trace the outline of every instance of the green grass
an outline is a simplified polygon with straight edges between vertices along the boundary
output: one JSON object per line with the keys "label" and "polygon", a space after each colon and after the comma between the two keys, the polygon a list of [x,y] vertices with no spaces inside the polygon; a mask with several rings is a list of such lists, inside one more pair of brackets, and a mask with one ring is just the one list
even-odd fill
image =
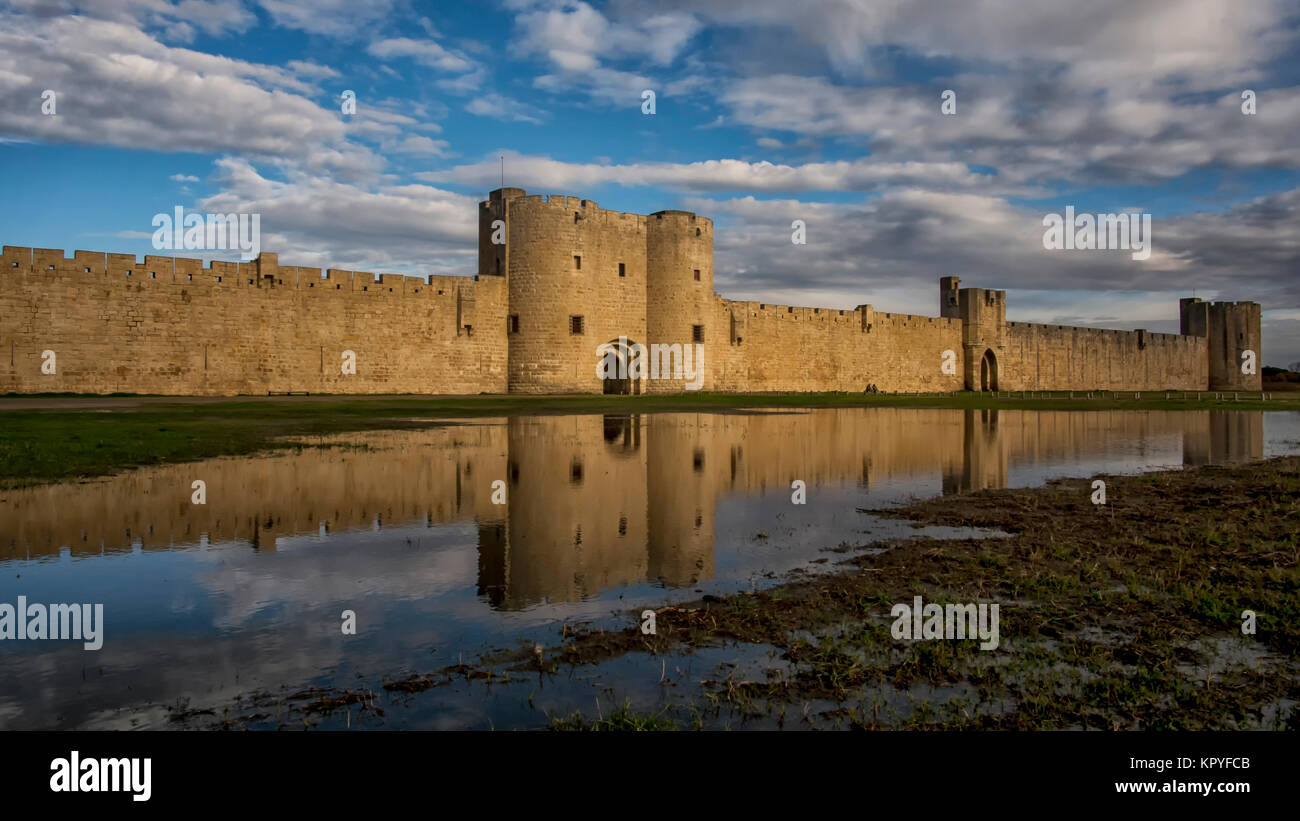
{"label": "green grass", "polygon": [[631,709],[630,702],[626,702],[606,718],[588,719],[576,712],[570,716],[561,718],[551,718],[549,729],[560,731],[594,731],[639,732],[674,730],[678,728],[675,722],[661,714],[645,714],[636,712]]}
{"label": "green grass", "polygon": [[[1102,410],[1164,410],[1245,409],[1300,410],[1300,395],[1261,401],[1258,394],[1241,394],[1238,400],[1164,398],[1165,392],[1146,392],[1137,400],[1132,393],[1101,399],[1070,398],[1067,393],[1035,393],[1033,398],[963,392],[955,394],[878,395],[777,393],[748,395],[705,393],[625,397],[589,395],[537,396],[505,395],[451,396],[321,396],[185,400],[165,397],[128,397],[126,406],[114,407],[102,397],[49,396],[0,398],[0,487],[14,487],[112,474],[128,468],[296,447],[284,438],[368,430],[428,427],[434,419],[531,414],[738,411],[749,408],[895,407],[949,409]],[[26,409],[18,404],[32,399],[70,405],[66,408]]]}

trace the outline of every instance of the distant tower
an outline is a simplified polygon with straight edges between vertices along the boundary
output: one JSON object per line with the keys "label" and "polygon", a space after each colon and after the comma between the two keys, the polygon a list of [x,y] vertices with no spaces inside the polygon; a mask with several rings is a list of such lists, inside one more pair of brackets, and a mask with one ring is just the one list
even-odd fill
{"label": "distant tower", "polygon": [[503,241],[508,235],[509,213],[509,204],[512,199],[525,196],[525,190],[517,188],[501,188],[490,192],[489,200],[480,203],[479,218],[479,254],[478,275],[488,275],[503,276],[508,273],[508,246],[506,242],[493,243],[492,238],[494,233],[493,224],[497,219],[501,221],[503,229],[499,235]]}
{"label": "distant tower", "polygon": [[944,318],[957,319],[961,318],[959,300],[960,278],[953,276],[940,278],[940,316]]}
{"label": "distant tower", "polygon": [[[1184,335],[1205,337],[1207,344],[1208,368],[1208,390],[1222,390],[1258,391],[1262,389],[1261,306],[1253,302],[1228,302],[1206,303],[1198,298],[1185,298],[1180,301],[1180,332]],[[1254,374],[1242,374],[1243,353],[1253,351],[1255,363]]]}
{"label": "distant tower", "polygon": [[1205,303],[1199,298],[1192,297],[1181,299],[1179,304],[1180,312],[1180,335],[1205,337],[1208,332],[1209,303]]}
{"label": "distant tower", "polygon": [[[1234,390],[1257,391],[1262,390],[1261,309],[1256,302],[1217,302],[1210,305],[1208,326],[1209,388],[1213,390]],[[1247,351],[1254,352],[1254,374],[1242,374],[1243,354]]]}

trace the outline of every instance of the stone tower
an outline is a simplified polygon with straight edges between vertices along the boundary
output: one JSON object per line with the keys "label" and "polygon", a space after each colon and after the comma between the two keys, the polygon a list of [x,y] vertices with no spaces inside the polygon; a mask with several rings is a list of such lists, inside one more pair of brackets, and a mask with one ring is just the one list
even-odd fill
{"label": "stone tower", "polygon": [[954,276],[940,277],[940,297],[939,304],[940,310],[939,317],[957,319],[961,317],[959,300],[960,278]]}
{"label": "stone tower", "polygon": [[966,390],[1006,390],[1011,381],[1003,371],[1008,369],[1007,348],[1006,291],[977,288],[960,288],[960,278],[953,276],[940,278],[940,317],[962,320],[962,340],[961,365]]}
{"label": "stone tower", "polygon": [[[508,354],[508,391],[526,393],[599,393],[611,386],[598,378],[599,347],[626,338],[629,344],[646,340],[646,267],[645,216],[601,210],[595,202],[576,197],[528,195],[521,189],[497,189],[480,208],[480,268],[494,274],[499,264],[507,279],[509,305],[505,319]],[[504,247],[491,245],[491,221],[503,218],[507,242]]]}
{"label": "stone tower", "polygon": [[[1257,391],[1262,389],[1261,306],[1253,302],[1224,302],[1206,303],[1197,298],[1180,299],[1180,332],[1185,335],[1206,337],[1207,343],[1209,390]],[[1254,353],[1254,374],[1246,374],[1242,372],[1247,350]]]}
{"label": "stone tower", "polygon": [[[713,225],[711,220],[686,211],[668,210],[654,213],[646,217],[646,330],[649,343],[682,346],[702,344],[704,354],[703,373],[703,391],[713,388],[710,352],[730,329],[711,326],[709,319],[713,293]],[[684,381],[661,379],[648,381],[649,392],[681,392],[684,388]]]}
{"label": "stone tower", "polygon": [[517,188],[502,188],[491,192],[488,200],[480,203],[479,214],[479,253],[478,274],[482,276],[494,275],[503,277],[508,269],[508,245],[505,241],[507,234],[499,234],[500,242],[494,243],[492,239],[495,232],[493,226],[498,220],[508,232],[509,214],[509,205],[512,200],[525,195],[525,190]]}

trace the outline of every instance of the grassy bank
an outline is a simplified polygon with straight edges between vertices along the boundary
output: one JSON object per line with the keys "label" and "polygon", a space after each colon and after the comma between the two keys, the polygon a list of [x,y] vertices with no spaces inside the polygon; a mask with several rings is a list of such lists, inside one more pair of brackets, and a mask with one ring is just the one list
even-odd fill
{"label": "grassy bank", "polygon": [[0,397],[0,488],[106,475],[134,467],[252,453],[288,447],[285,437],[369,430],[428,427],[435,419],[548,413],[640,413],[674,411],[742,411],[746,409],[824,407],[987,408],[1045,410],[1257,410],[1300,410],[1300,395],[1271,395],[1266,401],[1257,394],[1204,394],[1128,393],[1062,393],[1004,394],[962,393],[953,395],[769,394],[746,395],[691,393],[668,396],[545,396],[491,395],[448,397],[398,396],[247,397],[227,399],[185,399],[162,397],[81,397],[64,395]]}
{"label": "grassy bank", "polygon": [[[1108,504],[1094,506],[1089,479],[1062,481],[1041,489],[992,491],[933,499],[887,513],[928,523],[986,527],[1012,534],[1009,538],[897,541],[879,555],[858,556],[840,573],[658,612],[656,636],[644,636],[637,629],[579,637],[547,652],[554,671],[561,675],[629,653],[674,654],[693,648],[756,645],[778,648],[781,661],[764,675],[702,682],[702,693],[670,712],[620,711],[616,725],[579,714],[552,718],[553,728],[604,729],[685,726],[719,716],[849,728],[1108,729],[1300,729],[1300,457],[1232,468],[1209,467],[1132,477],[1107,477]],[[918,595],[935,603],[1000,602],[1000,648],[981,652],[976,641],[899,641],[891,635],[890,607]],[[1256,634],[1242,635],[1242,612],[1256,613]]]}

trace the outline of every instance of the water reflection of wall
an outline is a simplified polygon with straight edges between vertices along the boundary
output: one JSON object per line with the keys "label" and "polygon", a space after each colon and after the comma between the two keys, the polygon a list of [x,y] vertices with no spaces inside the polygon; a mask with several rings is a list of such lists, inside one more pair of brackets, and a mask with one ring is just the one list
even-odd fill
{"label": "water reflection of wall", "polygon": [[1200,414],[1207,417],[1203,423],[1187,427],[1183,434],[1183,460],[1185,465],[1192,466],[1229,463],[1263,459],[1263,413],[1253,412],[1205,411]]}
{"label": "water reflection of wall", "polygon": [[[132,472],[103,481],[10,492],[0,502],[0,559],[56,554],[65,547],[78,556],[139,546],[154,549],[197,543],[201,533],[213,541],[242,540],[260,550],[274,549],[277,538],[305,533],[464,521],[477,523],[479,592],[497,608],[515,609],[544,601],[568,601],[644,580],[688,586],[715,574],[716,509],[726,495],[773,489],[785,493],[796,478],[817,485],[852,482],[868,488],[881,481],[939,476],[944,494],[1005,485],[1016,464],[1072,464],[1089,458],[1178,453],[1188,465],[1262,457],[1263,425],[1261,412],[1110,412],[936,411],[905,409],[830,409],[806,412],[519,417],[483,420],[417,432],[372,433],[354,438],[366,449],[308,449],[267,458],[218,460]],[[190,482],[199,477],[208,483],[208,505],[190,504]],[[507,482],[508,505],[491,504],[491,483],[498,478]]]}
{"label": "water reflection of wall", "polygon": [[[90,483],[69,483],[6,493],[0,504],[0,559],[49,554],[68,547],[74,556],[126,549],[137,543],[147,549],[195,543],[203,533],[212,541],[244,540],[263,549],[273,549],[278,537],[314,532],[361,529],[397,523],[466,521],[491,510],[489,477],[505,475],[506,441],[502,425],[476,423],[412,432],[374,432],[359,439],[367,448],[312,448],[261,458],[220,459],[134,471]],[[206,482],[206,505],[193,505],[191,483],[197,479]]]}

